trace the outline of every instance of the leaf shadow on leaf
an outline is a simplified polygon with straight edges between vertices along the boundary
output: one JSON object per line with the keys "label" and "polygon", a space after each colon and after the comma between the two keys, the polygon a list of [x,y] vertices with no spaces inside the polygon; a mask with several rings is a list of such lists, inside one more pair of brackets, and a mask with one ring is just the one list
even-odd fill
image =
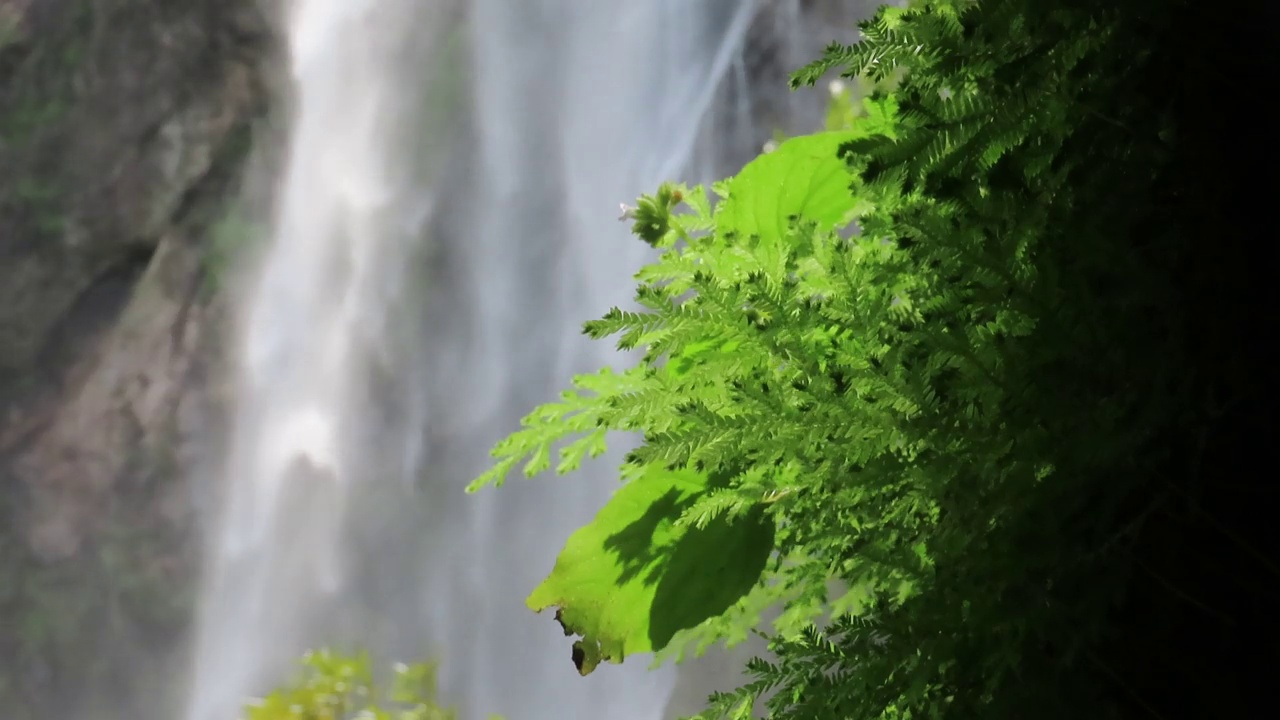
{"label": "leaf shadow on leaf", "polygon": [[721,615],[754,587],[761,577],[773,547],[775,526],[762,505],[731,521],[723,516],[713,519],[703,527],[689,526],[673,544],[655,545],[654,538],[662,526],[674,523],[699,497],[670,490],[651,504],[642,517],[608,538],[603,547],[618,558],[623,582],[638,578],[647,586],[655,586],[649,619],[649,640],[654,649],[664,648],[678,632],[695,627],[709,619]]}
{"label": "leaf shadow on leaf", "polygon": [[[775,524],[759,505],[746,515],[731,522],[721,518],[713,521],[703,528],[691,528],[669,558],[666,571],[659,580],[651,612],[650,637],[654,648],[664,648],[677,632],[695,627],[710,618],[722,615],[758,583],[773,549]],[[705,582],[704,575],[719,578],[701,598],[689,599],[688,587]]]}
{"label": "leaf shadow on leaf", "polygon": [[650,504],[640,518],[607,538],[604,543],[605,550],[618,558],[620,570],[619,582],[628,583],[643,574],[644,585],[651,586],[659,582],[663,574],[662,561],[667,554],[655,540],[661,525],[673,523],[697,499],[672,488]]}

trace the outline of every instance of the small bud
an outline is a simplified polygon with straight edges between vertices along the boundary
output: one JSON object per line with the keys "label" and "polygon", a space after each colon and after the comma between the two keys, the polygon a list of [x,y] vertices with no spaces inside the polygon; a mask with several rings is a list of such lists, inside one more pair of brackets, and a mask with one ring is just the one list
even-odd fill
{"label": "small bud", "polygon": [[624,203],[620,203],[620,207],[621,213],[618,218],[619,221],[635,220],[636,215],[636,208],[629,206]]}
{"label": "small bud", "polygon": [[777,141],[772,139],[764,143],[762,147],[762,152],[767,154],[772,152],[776,150],[778,146]]}
{"label": "small bud", "polygon": [[834,98],[840,97],[846,91],[846,83],[841,79],[836,79],[831,81],[828,87],[830,95]]}

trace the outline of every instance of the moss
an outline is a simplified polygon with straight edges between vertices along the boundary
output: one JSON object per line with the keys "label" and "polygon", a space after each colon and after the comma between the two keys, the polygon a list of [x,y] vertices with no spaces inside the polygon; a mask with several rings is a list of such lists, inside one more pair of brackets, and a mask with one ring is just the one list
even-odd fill
{"label": "moss", "polygon": [[152,500],[163,486],[179,482],[171,442],[154,452],[137,454],[125,492],[113,498],[103,526],[80,555],[62,562],[45,563],[33,555],[18,532],[23,503],[18,487],[6,487],[0,494],[0,616],[7,621],[0,625],[0,715],[7,719],[62,717],[77,710],[65,702],[85,703],[94,706],[95,718],[114,718],[113,709],[126,713],[134,698],[155,700],[154,690],[136,686],[147,677],[165,677],[163,664],[171,660],[194,609],[194,578],[189,575],[191,548],[182,533],[154,516]]}
{"label": "moss", "polygon": [[57,137],[76,97],[77,78],[82,70],[91,33],[92,3],[79,0],[56,27],[41,35],[38,43],[24,43],[22,48],[11,47],[23,40],[17,20],[0,12],[0,53],[5,50],[7,36],[11,51],[23,53],[10,77],[0,77],[0,165],[17,169],[8,178],[0,177],[0,219],[8,215],[17,237],[33,236],[35,241],[59,236],[65,228],[65,197],[59,177],[62,163],[50,161],[48,154],[57,152]]}
{"label": "moss", "polygon": [[254,238],[261,235],[263,229],[249,219],[241,204],[231,206],[226,212],[209,230],[207,249],[203,256],[204,274],[204,291],[210,295],[225,285],[226,279],[246,249],[252,245]]}
{"label": "moss", "polygon": [[19,179],[13,190],[13,196],[19,204],[27,209],[32,228],[43,236],[51,236],[61,234],[65,228],[66,221],[64,216],[62,199],[64,195],[56,181],[42,181],[29,177]]}
{"label": "moss", "polygon": [[25,34],[21,19],[16,9],[8,6],[0,6],[0,53],[15,48],[25,40]]}
{"label": "moss", "polygon": [[204,273],[202,289],[206,300],[225,286],[229,276],[248,251],[265,240],[268,229],[254,217],[253,213],[243,201],[219,202],[213,200],[229,197],[238,173],[252,149],[253,129],[251,124],[246,123],[230,134],[220,148],[202,191],[207,200],[196,210],[205,216],[191,218],[193,226],[207,228],[203,233],[205,248],[202,258]]}

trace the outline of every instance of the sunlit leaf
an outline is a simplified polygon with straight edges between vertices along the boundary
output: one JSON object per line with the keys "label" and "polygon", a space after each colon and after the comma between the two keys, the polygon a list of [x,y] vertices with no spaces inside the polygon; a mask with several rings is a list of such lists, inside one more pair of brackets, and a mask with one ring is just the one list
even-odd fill
{"label": "sunlit leaf", "polygon": [[538,612],[554,607],[566,634],[582,636],[574,647],[573,658],[581,673],[589,674],[600,661],[621,662],[627,655],[661,650],[677,632],[719,615],[750,590],[759,579],[773,545],[774,525],[760,508],[731,523],[724,519],[713,520],[701,529],[675,524],[685,510],[710,487],[708,477],[697,472],[650,469],[641,477],[621,487],[591,523],[572,534],[549,577],[526,599],[529,607]]}

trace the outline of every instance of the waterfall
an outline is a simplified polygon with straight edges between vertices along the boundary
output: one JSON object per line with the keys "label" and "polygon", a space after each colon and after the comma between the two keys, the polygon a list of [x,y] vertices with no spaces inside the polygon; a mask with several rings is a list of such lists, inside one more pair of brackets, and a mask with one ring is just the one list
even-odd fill
{"label": "waterfall", "polygon": [[[405,50],[439,41],[444,35],[443,8],[404,0],[297,0],[288,7],[286,31],[295,102],[289,154],[280,189],[273,236],[252,291],[245,293],[236,351],[238,379],[232,446],[226,465],[223,517],[208,545],[189,720],[230,720],[248,696],[279,680],[298,654],[318,642],[339,641],[359,614],[352,553],[346,541],[362,497],[398,475],[412,475],[418,468],[368,460],[370,450],[419,444],[423,429],[410,423],[377,427],[369,422],[381,413],[369,379],[388,369],[404,340],[387,309],[407,301],[410,276],[404,272],[420,235],[413,216],[425,217],[433,204],[430,192],[413,193],[401,151],[413,137],[407,122],[417,115],[402,88]],[[373,445],[365,439],[374,429],[394,434]],[[417,383],[407,375],[406,394]]]}
{"label": "waterfall", "polygon": [[[571,374],[619,361],[609,343],[589,343],[580,335],[580,323],[632,298],[631,276],[650,254],[617,219],[617,207],[681,171],[710,97],[744,36],[755,2],[571,2],[567,0],[475,0],[471,20],[475,55],[478,212],[459,234],[475,233],[461,244],[470,279],[452,288],[476,304],[477,341],[467,358],[469,383],[449,389],[437,404],[461,409],[450,414],[471,445],[459,459],[465,477],[484,466],[486,447],[535,404],[552,399]],[[449,654],[447,670],[466,674],[458,680],[463,695],[512,718],[616,718],[620,720],[657,720],[674,681],[672,670],[646,672],[646,659],[579,678],[569,660],[569,644],[556,622],[524,612],[521,598],[548,572],[569,530],[587,522],[615,487],[616,455],[569,479],[521,482],[459,501],[468,512],[455,542],[476,550],[455,555],[455,586],[435,596],[448,648],[467,647],[466,655]],[[480,610],[481,623],[457,622]]]}
{"label": "waterfall", "polygon": [[590,343],[578,333],[581,322],[630,301],[632,275],[651,253],[616,220],[617,206],[675,176],[707,178],[733,151],[709,141],[750,105],[739,86],[736,102],[725,102],[726,84],[746,83],[742,48],[762,3],[749,0],[433,0],[289,0],[282,15],[292,82],[289,150],[279,183],[272,235],[242,299],[234,354],[238,362],[233,436],[219,480],[221,512],[209,533],[186,720],[233,720],[244,701],[280,683],[303,650],[329,644],[369,647],[382,659],[440,658],[446,699],[461,704],[467,719],[500,712],[512,720],[659,720],[675,682],[674,670],[647,671],[645,657],[578,678],[559,626],[525,611],[522,597],[548,572],[568,533],[588,520],[613,491],[616,456],[565,480],[545,478],[466,498],[461,489],[487,462],[486,450],[536,404],[552,398],[573,373],[622,362],[607,343]]}

